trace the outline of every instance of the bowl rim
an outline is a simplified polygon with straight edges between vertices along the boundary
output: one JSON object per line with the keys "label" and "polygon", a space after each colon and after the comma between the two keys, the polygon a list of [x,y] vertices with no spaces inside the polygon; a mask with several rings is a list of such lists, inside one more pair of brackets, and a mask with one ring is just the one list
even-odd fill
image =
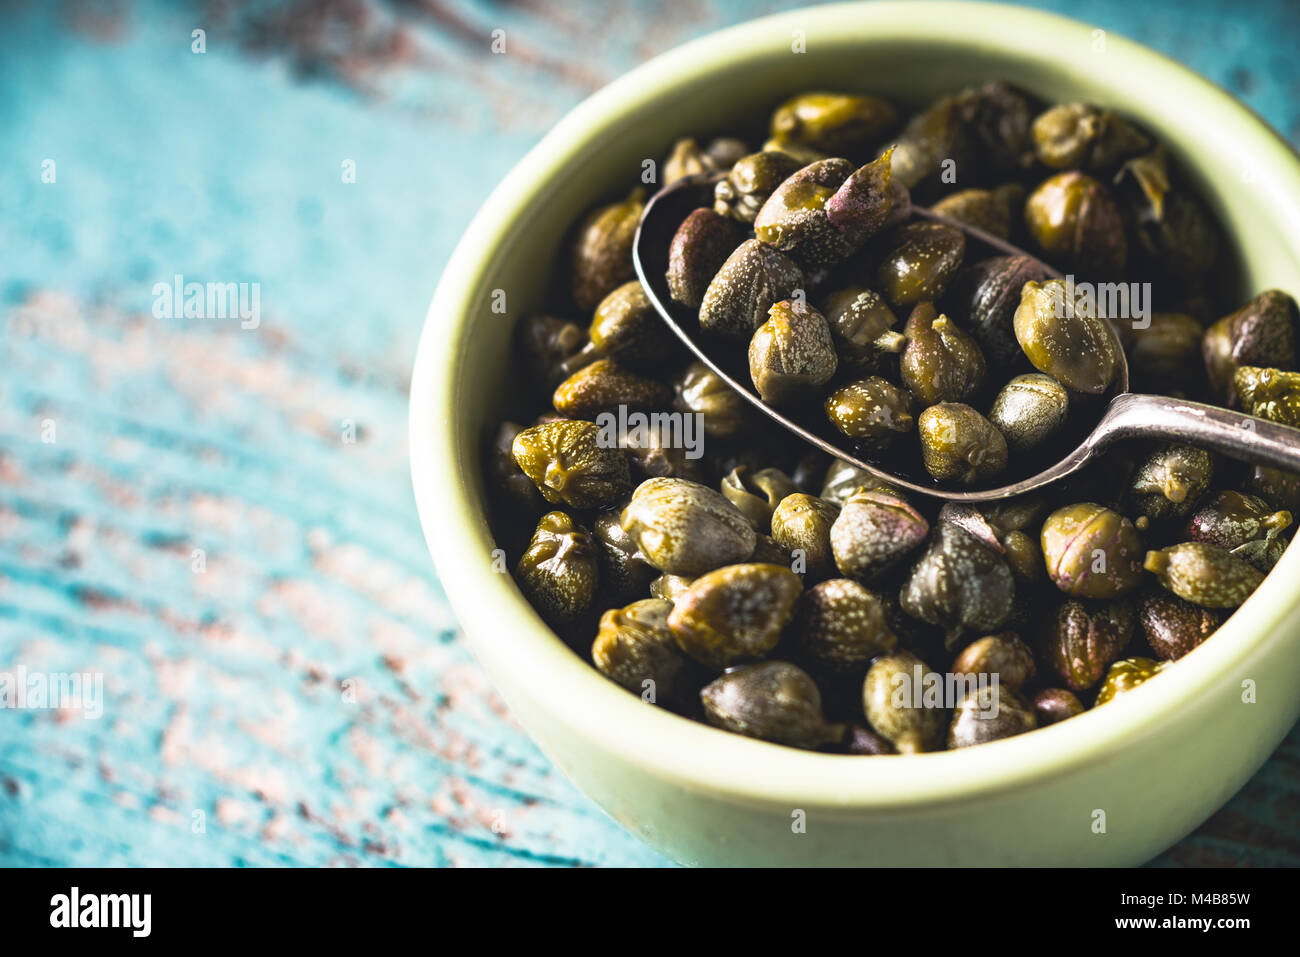
{"label": "bowl rim", "polygon": [[[1046,58],[1043,52],[1090,39],[1095,26],[1056,14],[995,3],[884,2],[836,4],[784,12],[716,31],[665,52],[612,82],[576,106],[521,159],[483,204],[448,261],[426,316],[412,373],[409,416],[410,462],[417,508],[440,581],[476,655],[514,708],[513,694],[525,695],[573,734],[688,790],[709,793],[737,804],[904,812],[988,796],[1080,770],[1162,732],[1231,675],[1241,674],[1289,637],[1279,625],[1300,601],[1292,583],[1300,573],[1300,549],[1290,549],[1267,579],[1211,640],[1178,661],[1159,681],[1066,722],[974,748],[872,760],[788,748],[724,732],[653,707],[611,682],[566,646],[539,618],[508,576],[492,571],[490,554],[495,544],[481,520],[457,436],[455,416],[462,395],[457,371],[464,360],[475,291],[494,268],[498,248],[546,188],[547,180],[588,147],[601,128],[673,91],[770,48],[773,36],[801,29],[808,40],[870,30],[872,43],[888,40],[977,46],[992,55]],[[1164,55],[1107,30],[1108,72],[1128,83],[1160,83],[1163,99],[1197,103],[1196,120],[1242,165],[1279,215],[1300,222],[1300,157],[1263,119],[1211,82]],[[1007,18],[1017,20],[1015,36],[1033,35],[1035,49],[1006,31]],[[490,633],[509,636],[509,642],[479,640]],[[466,560],[479,548],[483,560]]]}

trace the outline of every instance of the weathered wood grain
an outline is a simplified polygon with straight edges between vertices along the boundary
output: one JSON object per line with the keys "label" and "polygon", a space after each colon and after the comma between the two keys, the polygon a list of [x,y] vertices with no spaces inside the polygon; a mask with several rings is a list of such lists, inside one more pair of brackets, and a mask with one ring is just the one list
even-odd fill
{"label": "weathered wood grain", "polygon": [[[578,794],[530,744],[462,646],[419,534],[406,470],[406,378],[426,304],[442,265],[474,210],[508,167],[572,104],[628,67],[692,35],[782,6],[771,2],[601,3],[299,2],[284,4],[10,4],[0,11],[0,624],[0,669],[103,672],[105,717],[90,721],[74,711],[0,711],[0,864],[634,865],[663,863]],[[1206,2],[1135,5],[1109,0],[1088,7],[1097,23],[1157,45],[1236,91],[1293,139],[1299,139],[1296,25],[1281,2],[1258,5],[1247,20]],[[1300,864],[1300,731],[1222,812],[1156,864]],[[233,320],[155,318],[152,287],[180,272],[190,280],[260,283],[261,325],[245,331]],[[491,30],[506,29],[506,53],[489,53]],[[206,29],[207,53],[192,53],[191,30]],[[56,182],[41,182],[44,160],[56,161]],[[342,181],[344,161],[355,162],[356,183]]]}

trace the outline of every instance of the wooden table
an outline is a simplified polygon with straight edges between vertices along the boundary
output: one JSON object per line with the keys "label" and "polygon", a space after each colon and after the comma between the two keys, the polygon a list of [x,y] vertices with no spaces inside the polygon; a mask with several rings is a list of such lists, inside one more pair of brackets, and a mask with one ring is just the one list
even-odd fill
{"label": "wooden table", "polygon": [[[654,865],[667,863],[616,826],[562,778],[529,742],[463,647],[426,553],[412,505],[405,446],[407,380],[417,335],[440,268],[486,192],[568,107],[632,65],[689,37],[782,5],[733,1],[682,4],[665,17],[657,3],[407,3],[180,4],[83,2],[9,4],[0,15],[0,584],[0,669],[103,674],[102,719],[74,710],[0,710],[0,865]],[[1236,92],[1294,141],[1300,138],[1300,28],[1283,0],[1223,14],[1215,2],[1070,4],[1048,3],[1164,49]],[[1296,733],[1228,806],[1156,864],[1300,864],[1300,732]],[[184,281],[258,284],[259,322],[166,315],[154,287]],[[506,53],[489,52],[496,29],[505,31]]]}

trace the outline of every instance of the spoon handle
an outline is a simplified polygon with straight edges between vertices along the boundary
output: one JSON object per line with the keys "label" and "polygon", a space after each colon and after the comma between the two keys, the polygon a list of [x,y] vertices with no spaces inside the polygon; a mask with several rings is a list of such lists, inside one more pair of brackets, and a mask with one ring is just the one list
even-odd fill
{"label": "spoon handle", "polygon": [[1200,447],[1239,460],[1300,474],[1300,430],[1235,411],[1166,396],[1124,393],[1113,401],[1094,435],[1093,444],[1099,447],[1117,439],[1134,438],[1154,439]]}

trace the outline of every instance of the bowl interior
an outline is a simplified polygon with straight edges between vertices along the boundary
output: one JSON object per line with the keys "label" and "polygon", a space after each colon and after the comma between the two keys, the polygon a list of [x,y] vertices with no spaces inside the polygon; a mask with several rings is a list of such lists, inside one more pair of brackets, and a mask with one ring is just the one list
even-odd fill
{"label": "bowl interior", "polygon": [[[541,623],[508,577],[493,572],[480,455],[498,420],[518,410],[510,340],[515,321],[543,308],[573,222],[595,203],[623,195],[639,181],[644,159],[661,160],[676,137],[760,129],[774,104],[791,93],[818,87],[876,93],[910,109],[971,83],[1000,78],[1050,101],[1082,99],[1104,104],[1135,119],[1160,139],[1218,218],[1240,252],[1240,285],[1251,292],[1274,286],[1300,293],[1300,167],[1293,153],[1252,114],[1216,88],[1158,54],[1080,23],[1023,9],[977,4],[884,4],[819,7],[757,21],[679,48],[598,93],[566,118],[515,170],[488,202],[450,263],[430,312],[412,386],[412,453],[417,500],[443,583],[488,671],[545,673],[549,701],[561,723],[610,747],[640,750],[639,759],[691,787],[731,788],[738,798],[821,800],[829,804],[947,801],[1099,756],[1126,736],[1154,733],[1231,662],[1258,651],[1281,614],[1295,603],[1285,580],[1300,573],[1300,557],[1295,549],[1221,633],[1143,691],[1061,725],[974,750],[910,758],[906,776],[894,761],[865,762],[786,749],[719,732],[642,705],[574,655]],[[521,683],[506,681],[505,694],[531,694]],[[492,308],[499,290],[507,296],[504,316]],[[791,51],[801,39],[807,52]]]}

